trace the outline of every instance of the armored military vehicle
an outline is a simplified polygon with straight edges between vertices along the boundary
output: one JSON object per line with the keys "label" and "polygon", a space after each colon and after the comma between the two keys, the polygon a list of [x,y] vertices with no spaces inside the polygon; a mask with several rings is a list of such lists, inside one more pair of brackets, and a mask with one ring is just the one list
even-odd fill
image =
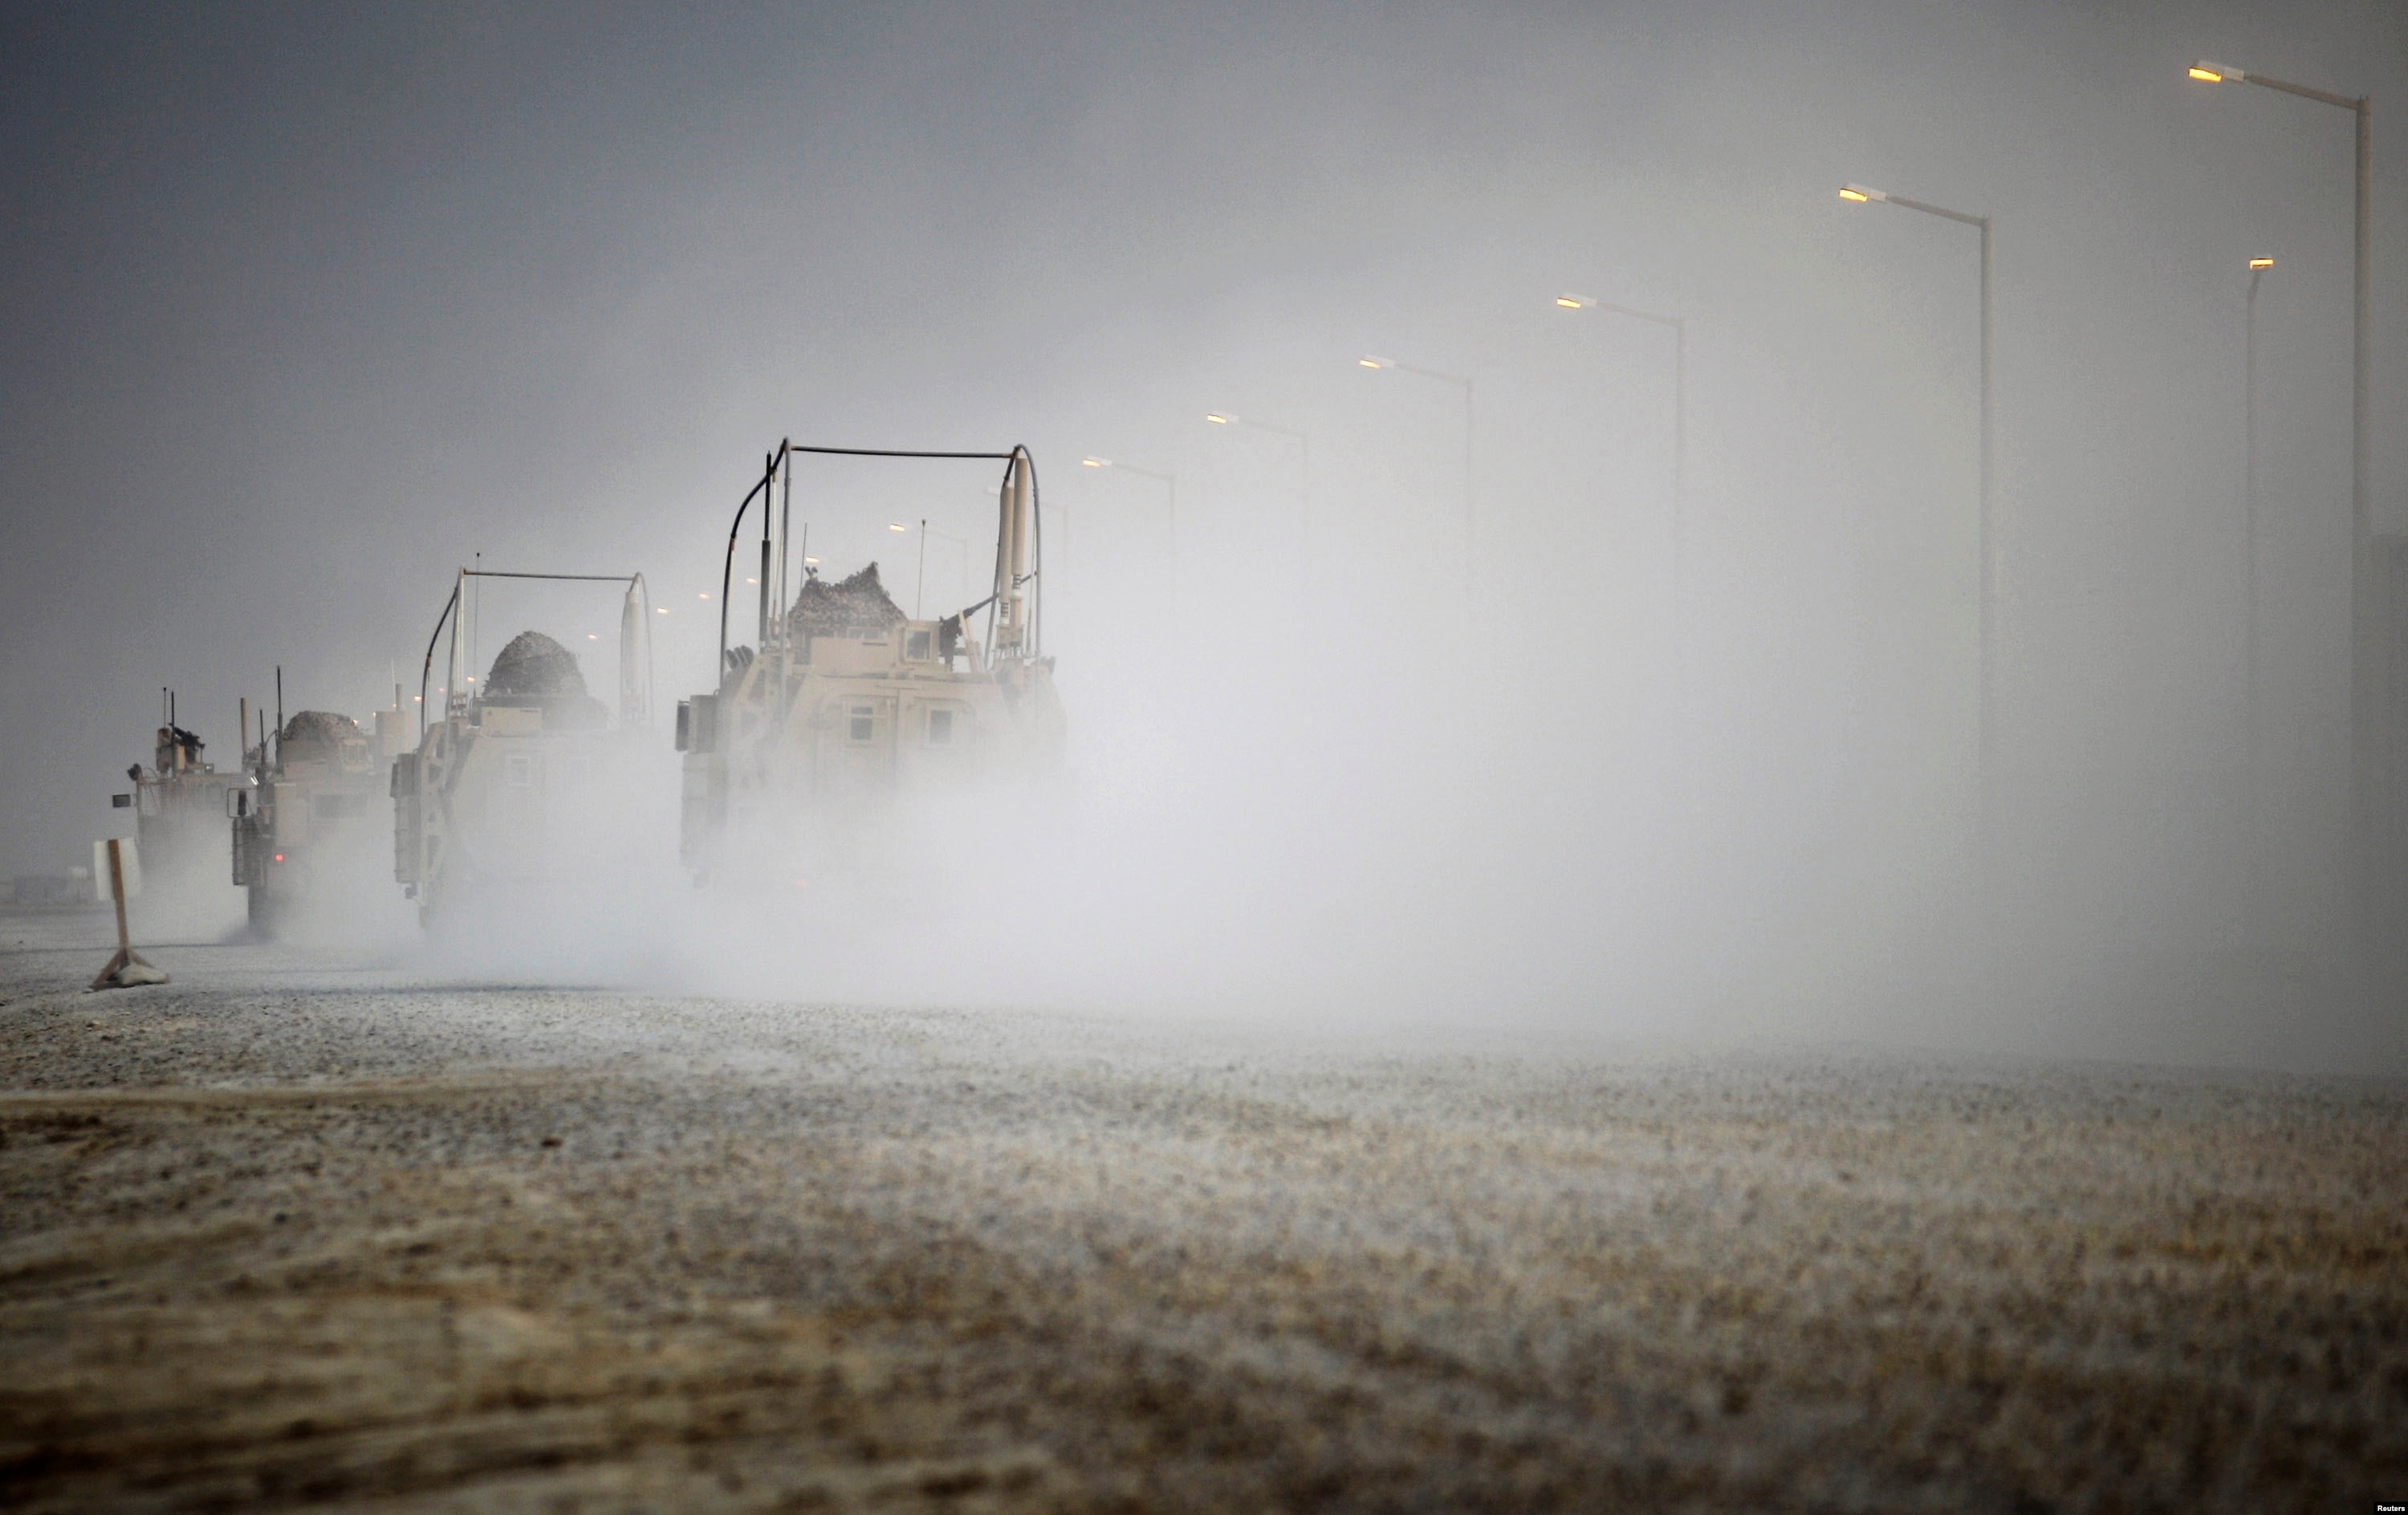
{"label": "armored military vehicle", "polygon": [[[649,607],[642,577],[507,573],[464,569],[429,640],[420,707],[431,713],[430,693],[441,698],[441,719],[426,721],[418,749],[395,759],[391,776],[395,877],[419,905],[422,922],[431,922],[455,906],[481,897],[527,899],[574,875],[580,836],[611,822],[602,796],[627,747],[647,726],[650,697]],[[476,590],[485,580],[515,579],[604,582],[626,585],[621,614],[619,705],[616,716],[591,694],[576,658],[560,642],[538,631],[523,631],[503,648],[480,684],[468,665]],[[448,683],[430,692],[434,650],[451,628]]]}
{"label": "armored military vehicle", "polygon": [[[834,834],[905,805],[1000,786],[1039,785],[1061,771],[1066,722],[1041,637],[1042,558],[1034,464],[1025,447],[1003,453],[938,453],[802,447],[787,443],[769,455],[763,476],[739,507],[724,565],[719,686],[680,703],[677,732],[683,765],[681,857],[699,883],[717,872],[784,874],[818,865],[814,854],[841,845]],[[931,620],[908,617],[886,593],[875,562],[831,584],[807,562],[796,592],[789,543],[796,462],[815,452],[883,458],[987,460],[1003,464],[992,591],[981,601]],[[745,515],[757,502],[763,521],[754,646],[727,646],[727,593]]]}
{"label": "armored military vehicle", "polygon": [[221,772],[204,758],[205,744],[197,735],[178,723],[175,693],[162,690],[161,724],[155,731],[151,767],[135,764],[125,770],[130,788],[112,796],[115,807],[135,810],[137,850],[148,888],[168,894],[191,893],[205,886],[223,892],[225,872],[224,821],[234,795],[249,782],[242,772]]}
{"label": "armored military vehicle", "polygon": [[[333,712],[305,709],[280,724],[271,742],[264,740],[246,754],[252,779],[247,790],[233,796],[233,878],[249,891],[249,922],[261,935],[276,935],[306,902],[338,893],[353,877],[379,827],[391,755],[382,740],[372,739],[352,718]],[[397,710],[378,713],[380,737],[395,729]]]}

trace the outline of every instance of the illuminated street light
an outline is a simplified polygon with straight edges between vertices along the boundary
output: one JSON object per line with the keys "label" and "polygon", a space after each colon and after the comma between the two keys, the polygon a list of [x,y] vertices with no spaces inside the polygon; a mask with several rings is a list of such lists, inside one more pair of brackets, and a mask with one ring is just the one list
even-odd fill
{"label": "illuminated street light", "polygon": [[1972,215],[1852,183],[1841,188],[1841,198],[1854,204],[1886,203],[1970,225],[1978,229],[1980,270],[1977,551],[1978,566],[1978,660],[1976,787],[1985,835],[1988,822],[1995,741],[1995,563],[1993,525],[1993,325],[1992,306],[1993,224],[1989,216]]}
{"label": "illuminated street light", "polygon": [[[2378,697],[2375,629],[2372,623],[2372,521],[2369,487],[2371,374],[2371,98],[2348,96],[2275,79],[2202,60],[2189,66],[2188,78],[2204,82],[2246,82],[2352,111],[2356,120],[2355,151],[2351,576],[2349,612],[2351,634],[2350,706],[2351,788],[2356,812],[2353,835],[2366,837],[2377,818],[2372,813],[2372,786],[2379,779],[2371,748],[2373,706]],[[2361,884],[2372,882],[2364,871],[2371,858],[2362,853],[2356,872]]]}
{"label": "illuminated street light", "polygon": [[891,522],[888,529],[895,533],[905,533],[910,529],[905,524],[897,522]]}
{"label": "illuminated street light", "polygon": [[1478,583],[1474,465],[1474,386],[1471,379],[1383,358],[1366,356],[1357,360],[1360,367],[1376,371],[1393,370],[1418,375],[1435,381],[1461,387],[1465,407],[1464,463],[1464,556],[1467,584],[1475,591]]}
{"label": "illuminated street light", "polygon": [[1617,305],[1584,295],[1567,293],[1556,296],[1555,306],[1568,310],[1596,309],[1632,318],[1671,329],[1675,337],[1672,520],[1672,568],[1674,612],[1677,619],[1684,604],[1685,577],[1685,319]]}
{"label": "illuminated street light", "polygon": [[1168,534],[1170,547],[1172,598],[1176,603],[1178,583],[1178,542],[1176,527],[1176,499],[1177,480],[1175,475],[1093,455],[1082,460],[1084,466],[1099,469],[1115,469],[1164,483],[1168,492]]}
{"label": "illuminated street light", "polygon": [[2254,911],[2257,893],[2258,679],[2259,608],[2258,582],[2258,302],[2262,277],[2276,264],[2272,257],[2247,259],[2248,282],[2244,305],[2244,587],[2246,607],[2244,629],[2243,776],[2248,786],[2246,813],[2249,828],[2245,863],[2250,881],[2246,895],[2247,907]]}
{"label": "illuminated street light", "polygon": [[[960,592],[966,599],[968,594],[967,579],[968,545],[967,539],[940,530],[932,529],[924,517],[920,522],[921,536],[913,620],[921,620],[924,590],[925,557],[928,538],[931,535],[954,544],[962,550],[962,586]],[[903,530],[908,528],[891,525],[891,530]]]}
{"label": "illuminated street light", "polygon": [[1205,417],[1208,422],[1219,425],[1249,427],[1290,437],[1298,442],[1303,486],[1299,527],[1305,540],[1310,545],[1312,531],[1310,443],[1308,436],[1300,431],[1268,422],[1246,420],[1233,413],[1222,412],[1208,412]]}

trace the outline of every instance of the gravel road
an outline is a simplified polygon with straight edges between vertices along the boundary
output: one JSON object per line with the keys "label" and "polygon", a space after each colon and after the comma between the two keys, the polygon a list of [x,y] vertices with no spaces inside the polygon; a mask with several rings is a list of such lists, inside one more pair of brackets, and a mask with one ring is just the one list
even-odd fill
{"label": "gravel road", "polygon": [[0,916],[0,1501],[23,1511],[324,1508],[426,1510],[2359,1510],[2408,1495],[2408,1086],[2103,1065],[1636,1050],[1537,1029],[1343,1031],[1031,1011],[866,1008],[430,982],[250,947],[158,948],[169,986],[84,994],[106,950],[99,918]]}

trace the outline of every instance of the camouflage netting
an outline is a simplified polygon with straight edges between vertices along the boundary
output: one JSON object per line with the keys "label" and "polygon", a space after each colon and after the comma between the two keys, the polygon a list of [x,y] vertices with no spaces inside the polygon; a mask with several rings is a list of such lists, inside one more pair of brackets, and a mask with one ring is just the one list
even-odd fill
{"label": "camouflage netting", "polygon": [[351,718],[337,713],[306,709],[295,714],[283,726],[280,736],[281,748],[290,755],[299,756],[298,749],[322,748],[331,752],[337,751],[344,740],[361,736],[361,727]]}
{"label": "camouflage netting", "polygon": [[588,688],[573,655],[552,637],[532,630],[520,633],[499,652],[489,672],[481,693],[491,701],[541,701],[586,695]]}
{"label": "camouflage netting", "polygon": [[588,694],[586,683],[573,654],[546,635],[530,630],[517,635],[495,658],[480,693],[480,703],[502,706],[541,707],[546,727],[597,728],[609,723],[606,708]]}
{"label": "camouflage netting", "polygon": [[814,576],[807,579],[788,617],[789,634],[814,636],[838,636],[862,631],[886,631],[904,623],[908,619],[883,590],[875,562],[834,585]]}

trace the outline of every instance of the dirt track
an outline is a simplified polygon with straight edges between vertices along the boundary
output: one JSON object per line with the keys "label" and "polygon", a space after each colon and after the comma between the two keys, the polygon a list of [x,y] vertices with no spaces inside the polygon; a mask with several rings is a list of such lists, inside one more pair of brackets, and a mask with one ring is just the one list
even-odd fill
{"label": "dirt track", "polygon": [[1380,1044],[1054,1015],[813,1008],[545,991],[396,986],[236,948],[158,950],[175,985],[86,996],[93,922],[0,917],[0,1505],[30,1510],[340,1507],[528,1511],[628,1509],[2362,1509],[2408,1493],[2408,1088],[2385,1084],[1847,1058],[1619,1057],[1558,1037],[1425,1034]]}

